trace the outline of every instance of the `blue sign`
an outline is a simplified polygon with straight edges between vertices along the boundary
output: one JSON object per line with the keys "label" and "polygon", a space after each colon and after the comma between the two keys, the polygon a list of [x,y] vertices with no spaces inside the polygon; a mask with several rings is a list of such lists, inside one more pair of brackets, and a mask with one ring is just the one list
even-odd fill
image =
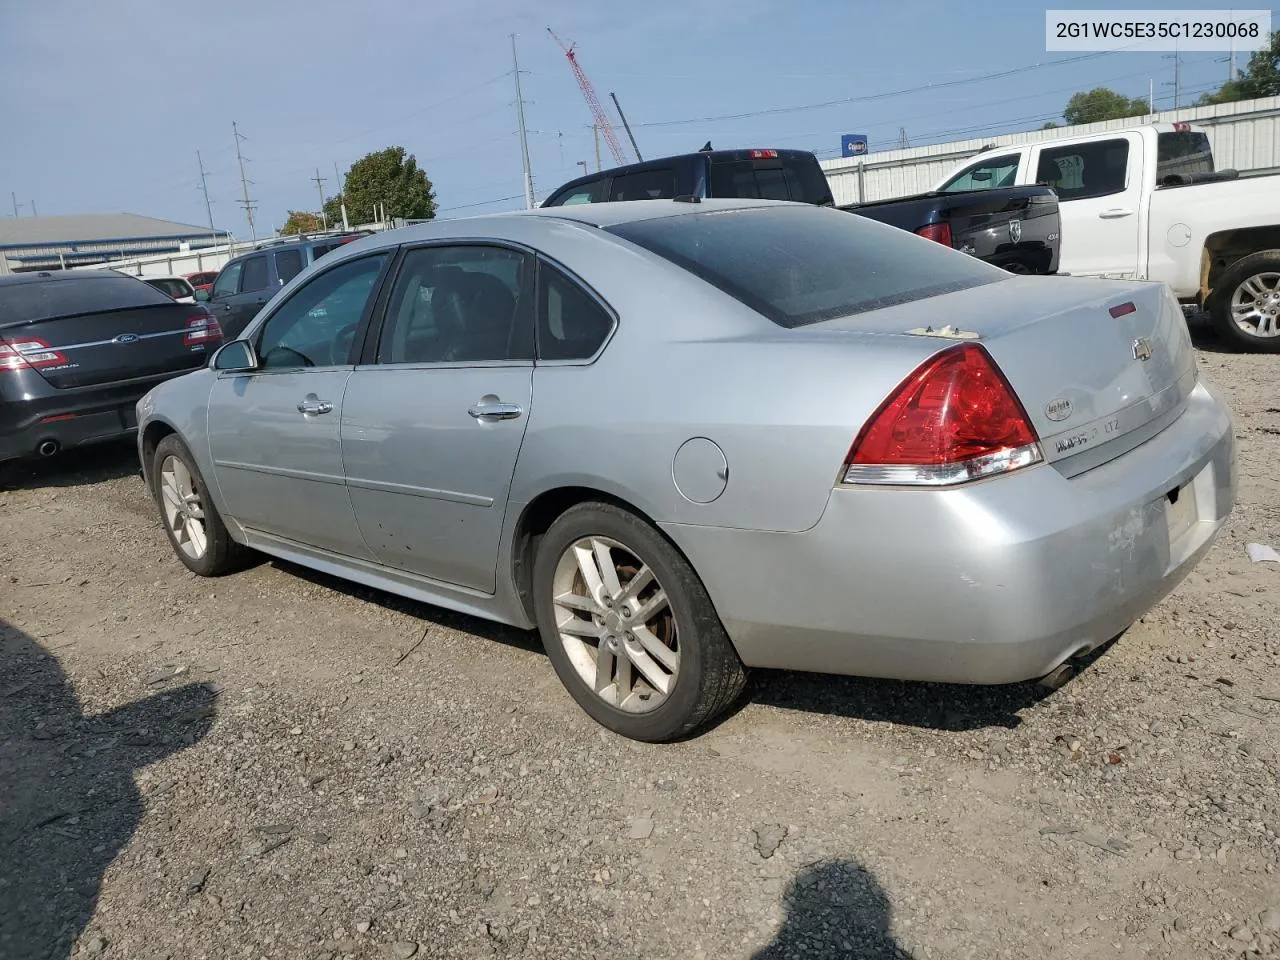
{"label": "blue sign", "polygon": [[846,157],[860,156],[868,153],[868,139],[866,134],[846,134],[841,136],[841,156]]}

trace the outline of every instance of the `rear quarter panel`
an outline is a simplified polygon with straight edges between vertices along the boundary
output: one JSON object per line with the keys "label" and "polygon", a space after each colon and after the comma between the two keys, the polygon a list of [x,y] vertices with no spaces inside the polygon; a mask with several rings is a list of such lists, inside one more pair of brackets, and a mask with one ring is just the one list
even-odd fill
{"label": "rear quarter panel", "polygon": [[[587,486],[621,497],[656,521],[794,532],[812,527],[820,519],[847,452],[865,418],[918,362],[947,343],[841,330],[824,335],[785,330],[685,272],[646,252],[565,224],[544,248],[560,263],[589,282],[619,315],[617,328],[601,355],[591,364],[541,364],[535,369],[532,411],[513,480],[511,500],[520,505],[557,486]],[[708,438],[722,450],[729,469],[724,492],[711,503],[695,503],[681,494],[672,472],[680,445],[694,438]]]}
{"label": "rear quarter panel", "polygon": [[[209,447],[207,406],[210,389],[216,377],[215,372],[207,367],[159,384],[140,399],[137,405],[138,425],[138,440],[140,453],[149,426],[161,425],[176,432],[190,451],[207,485],[212,488],[217,504],[221,503]],[[151,465],[143,460],[144,477],[151,483]]]}

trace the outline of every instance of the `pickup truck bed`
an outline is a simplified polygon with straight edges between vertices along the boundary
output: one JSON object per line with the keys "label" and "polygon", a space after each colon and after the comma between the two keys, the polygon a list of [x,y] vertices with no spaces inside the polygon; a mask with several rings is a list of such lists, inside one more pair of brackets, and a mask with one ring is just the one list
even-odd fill
{"label": "pickup truck bed", "polygon": [[1058,270],[1060,235],[1060,222],[1057,196],[1051,188],[1040,186],[1018,186],[964,191],[930,192],[884,201],[845,205],[841,209],[934,239],[1014,273],[1053,274]]}

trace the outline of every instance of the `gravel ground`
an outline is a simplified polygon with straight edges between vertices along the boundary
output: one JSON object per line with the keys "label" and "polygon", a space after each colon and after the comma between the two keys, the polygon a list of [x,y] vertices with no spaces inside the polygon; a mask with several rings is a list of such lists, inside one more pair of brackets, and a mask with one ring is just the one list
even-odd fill
{"label": "gravel ground", "polygon": [[772,673],[755,674],[740,707],[713,729],[681,745],[642,746],[601,731],[570,701],[531,635],[454,615],[270,561],[216,582],[191,577],[171,554],[126,444],[11,471],[0,501],[0,958],[218,958],[780,958],[799,957],[1035,958],[1280,956],[1280,792],[1275,775],[1280,723],[1279,565],[1249,563],[1245,542],[1280,543],[1274,474],[1280,461],[1280,358],[1222,353],[1206,338],[1199,352],[1203,373],[1228,391],[1240,434],[1241,502],[1227,532],[1190,580],[1060,691],[1043,697],[1026,688],[975,689]]}

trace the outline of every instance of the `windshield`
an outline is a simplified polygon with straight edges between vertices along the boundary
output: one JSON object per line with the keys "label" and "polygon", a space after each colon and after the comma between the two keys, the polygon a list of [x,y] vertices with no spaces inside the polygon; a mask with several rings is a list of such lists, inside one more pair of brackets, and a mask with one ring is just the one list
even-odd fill
{"label": "windshield", "polygon": [[938,244],[843,211],[813,206],[789,206],[698,213],[617,224],[606,229],[688,270],[779,324],[790,328],[869,311],[1009,278],[1009,273]]}
{"label": "windshield", "polygon": [[1211,145],[1206,134],[1202,132],[1178,131],[1158,133],[1157,182],[1172,174],[1201,174],[1215,172]]}

